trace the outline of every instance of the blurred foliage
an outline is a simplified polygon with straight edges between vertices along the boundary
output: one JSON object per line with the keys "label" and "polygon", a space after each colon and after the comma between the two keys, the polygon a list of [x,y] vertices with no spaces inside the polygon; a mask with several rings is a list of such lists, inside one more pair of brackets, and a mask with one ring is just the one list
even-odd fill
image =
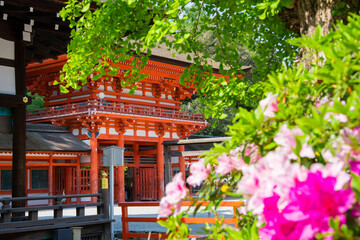
{"label": "blurred foliage", "polygon": [[28,90],[27,95],[28,96],[32,98],[32,102],[31,104],[26,106],[27,111],[28,110],[32,110],[44,108],[44,103],[46,102],[42,99],[45,97],[39,96],[36,92],[34,95],[32,94]]}

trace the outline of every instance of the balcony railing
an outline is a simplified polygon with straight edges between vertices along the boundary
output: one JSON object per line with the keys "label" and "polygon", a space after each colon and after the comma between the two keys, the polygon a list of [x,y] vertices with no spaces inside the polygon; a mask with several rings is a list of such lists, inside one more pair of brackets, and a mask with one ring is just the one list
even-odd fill
{"label": "balcony railing", "polygon": [[205,118],[203,114],[184,112],[158,107],[138,106],[130,105],[126,103],[106,102],[95,100],[88,100],[88,101],[71,104],[57,106],[34,110],[27,111],[27,121],[41,120],[45,119],[63,117],[75,115],[86,114],[108,113],[112,114],[125,115],[140,116],[144,116],[152,118],[160,118],[182,120],[201,122],[205,122]]}

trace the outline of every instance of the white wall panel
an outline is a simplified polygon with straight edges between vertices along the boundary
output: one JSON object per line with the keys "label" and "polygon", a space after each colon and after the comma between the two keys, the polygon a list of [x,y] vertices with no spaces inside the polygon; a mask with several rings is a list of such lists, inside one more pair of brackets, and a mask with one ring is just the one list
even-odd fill
{"label": "white wall panel", "polygon": [[[15,69],[14,67],[0,66],[0,82],[1,84],[0,89],[0,93],[5,94],[9,94],[14,95],[16,94],[15,81]],[[1,48],[0,51],[1,53]]]}
{"label": "white wall panel", "polygon": [[142,130],[137,130],[137,136],[146,136],[146,131]]}
{"label": "white wall panel", "polygon": [[0,57],[2,58],[14,60],[15,58],[15,46],[14,42],[10,41],[0,38]]}
{"label": "white wall panel", "polygon": [[132,129],[128,129],[125,133],[124,135],[129,136],[134,136],[134,131]]}

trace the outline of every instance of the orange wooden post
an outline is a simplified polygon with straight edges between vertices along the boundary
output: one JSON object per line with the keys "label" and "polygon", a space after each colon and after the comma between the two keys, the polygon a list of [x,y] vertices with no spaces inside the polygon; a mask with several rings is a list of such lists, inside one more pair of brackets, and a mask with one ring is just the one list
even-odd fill
{"label": "orange wooden post", "polygon": [[163,147],[162,143],[163,141],[163,137],[161,134],[158,139],[157,146],[157,161],[158,179],[158,198],[161,199],[164,195],[165,188],[164,187],[164,164]]}
{"label": "orange wooden post", "polygon": [[[48,176],[48,190],[49,196],[53,195],[54,186],[53,181],[53,155],[50,155],[49,158]],[[53,201],[51,198],[49,201],[49,205],[53,205]]]}
{"label": "orange wooden post", "polygon": [[[185,182],[185,157],[179,157],[179,170],[182,174],[183,179]],[[179,152],[184,152],[185,148],[184,145],[179,145],[178,150],[179,148]]]}
{"label": "orange wooden post", "polygon": [[133,145],[134,163],[135,167],[134,168],[134,175],[133,173],[134,178],[134,182],[133,189],[136,190],[132,192],[135,194],[134,198],[135,200],[139,200],[141,195],[140,190],[141,192],[139,173],[140,162],[139,149],[139,145],[138,143],[134,143]]}
{"label": "orange wooden post", "polygon": [[[125,175],[124,166],[120,166],[119,168],[118,166],[118,201],[120,202],[124,202],[125,200]],[[124,137],[123,133],[119,133],[118,144],[119,147],[124,147]]]}
{"label": "orange wooden post", "polygon": [[121,206],[122,212],[122,236],[123,240],[128,240],[129,227],[127,217],[128,219],[128,207],[124,205]]}
{"label": "orange wooden post", "polygon": [[[97,140],[94,133],[92,133],[92,137],[90,140],[90,146],[92,150],[90,156],[90,192],[93,193],[98,193],[98,176],[99,168],[98,164],[97,147]],[[97,197],[92,197],[91,201],[94,202],[98,201],[97,200]]]}
{"label": "orange wooden post", "polygon": [[[80,163],[81,165],[80,160],[80,156],[79,154],[77,158],[76,173],[76,194],[81,194],[81,174]],[[81,198],[77,198],[77,203],[80,203]]]}

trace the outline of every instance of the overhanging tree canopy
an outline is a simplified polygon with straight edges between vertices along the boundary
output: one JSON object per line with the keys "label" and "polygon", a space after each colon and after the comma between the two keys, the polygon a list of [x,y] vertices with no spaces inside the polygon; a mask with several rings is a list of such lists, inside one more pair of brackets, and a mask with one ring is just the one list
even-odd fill
{"label": "overhanging tree canopy", "polygon": [[[87,76],[95,71],[99,73],[94,79],[106,74],[111,75],[116,74],[117,68],[111,67],[108,61],[117,62],[132,58],[134,68],[128,70],[126,74],[129,85],[140,80],[145,76],[139,73],[151,54],[151,50],[159,44],[164,43],[175,52],[189,54],[188,58],[194,62],[183,74],[181,81],[192,81],[197,88],[203,102],[210,106],[204,114],[209,115],[221,116],[221,110],[225,107],[235,106],[239,102],[248,106],[254,106],[261,97],[261,82],[270,71],[278,69],[282,61],[290,63],[297,52],[297,48],[287,42],[299,34],[312,34],[317,24],[322,25],[326,34],[335,20],[343,18],[351,11],[357,12],[360,8],[360,3],[355,0],[340,1],[336,0],[329,1],[321,0],[314,1],[286,0],[250,0],[240,1],[196,0],[192,1],[186,0],[165,1],[155,0],[120,0],[112,1],[70,0],[68,5],[61,13],[62,18],[70,20],[72,30],[71,35],[72,40],[68,48],[68,55],[70,59],[64,69],[65,75],[60,80],[67,83],[65,87],[61,86],[65,92],[67,87],[78,88],[79,84],[84,83]],[[209,55],[204,44],[198,38],[205,31],[211,31],[216,35],[215,52],[215,60],[221,63],[220,72],[229,78],[222,78],[216,79],[211,75],[212,70],[208,60]],[[253,71],[253,80],[245,79],[241,76],[242,70],[242,64],[239,60],[239,45],[247,46],[253,53],[256,67]],[[103,60],[99,65],[99,58]]]}

